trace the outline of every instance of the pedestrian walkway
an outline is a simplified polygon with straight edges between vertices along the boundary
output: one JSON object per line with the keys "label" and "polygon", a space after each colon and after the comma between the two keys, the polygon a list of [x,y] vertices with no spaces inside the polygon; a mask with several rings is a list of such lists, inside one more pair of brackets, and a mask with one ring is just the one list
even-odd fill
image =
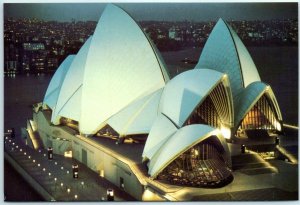
{"label": "pedestrian walkway", "polygon": [[[101,177],[81,163],[77,160],[59,155],[54,155],[52,160],[48,160],[48,154],[46,150],[35,150],[25,145],[16,138],[11,138],[8,134],[5,138],[5,153],[7,154],[17,163],[42,187],[57,201],[101,201],[106,200],[107,193],[107,189],[114,189],[114,197],[115,201],[133,201],[135,199],[105,179]],[[79,164],[79,175],[78,179],[73,179],[72,164]],[[13,189],[13,182],[11,187]]]}

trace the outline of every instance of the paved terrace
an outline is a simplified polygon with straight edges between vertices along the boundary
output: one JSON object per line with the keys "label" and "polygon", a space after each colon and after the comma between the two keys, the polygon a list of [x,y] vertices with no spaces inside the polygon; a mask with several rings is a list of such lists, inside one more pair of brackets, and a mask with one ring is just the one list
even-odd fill
{"label": "paved terrace", "polygon": [[[38,190],[40,194],[42,192],[47,196],[48,200],[65,201],[99,201],[106,200],[106,192],[108,188],[113,188],[115,195],[115,201],[131,201],[135,200],[134,198],[122,191],[117,187],[105,179],[100,177],[94,172],[78,161],[73,159],[58,155],[54,155],[53,160],[49,160],[45,150],[35,150],[25,145],[17,138],[13,139],[7,136],[5,139],[4,151],[5,149],[5,158],[11,162],[12,161],[19,165],[18,171],[22,170],[22,172],[30,176],[37,184],[35,188],[39,187],[45,190]],[[79,178],[74,180],[72,173],[72,164],[75,163],[79,165]]]}

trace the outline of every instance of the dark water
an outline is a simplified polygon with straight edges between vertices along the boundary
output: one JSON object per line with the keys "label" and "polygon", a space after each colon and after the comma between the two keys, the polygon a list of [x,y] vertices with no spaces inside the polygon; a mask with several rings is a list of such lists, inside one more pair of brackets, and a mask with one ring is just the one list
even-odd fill
{"label": "dark water", "polygon": [[[257,48],[248,48],[257,67],[262,80],[267,83],[270,84],[276,96],[283,115],[284,122],[298,126],[298,48],[294,47],[268,47],[266,48],[261,47]],[[51,79],[52,75],[21,75],[13,77],[4,77],[4,130],[13,127],[16,129],[16,133],[20,135],[20,128],[26,126],[26,120],[32,117],[32,104],[42,101],[48,85]],[[5,178],[10,179],[8,184],[5,181],[5,190],[7,198],[12,196],[11,200],[18,200],[22,201],[27,200],[31,201],[36,200],[40,200],[39,196],[31,193],[29,186],[26,182],[18,183],[23,180],[19,175],[15,175],[5,163]],[[184,58],[189,58],[193,60],[198,60],[201,49],[188,49],[177,52],[161,53],[167,64],[172,77],[178,73],[194,67],[194,65],[188,64],[181,62]],[[11,184],[15,184],[18,189],[17,194]],[[28,197],[26,198],[19,197],[19,195]]]}

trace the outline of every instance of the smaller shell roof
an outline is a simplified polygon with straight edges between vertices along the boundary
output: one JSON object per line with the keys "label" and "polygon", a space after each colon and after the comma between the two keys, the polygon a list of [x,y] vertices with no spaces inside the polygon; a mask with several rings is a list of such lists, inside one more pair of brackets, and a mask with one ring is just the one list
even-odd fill
{"label": "smaller shell roof", "polygon": [[207,125],[199,124],[195,124],[193,125],[186,126],[180,129],[171,137],[167,141],[155,155],[150,162],[148,174],[149,173],[151,177],[155,177],[166,167],[181,154],[200,142],[213,135],[217,136],[219,132],[218,129],[211,127]]}
{"label": "smaller shell roof", "polygon": [[149,133],[152,125],[158,113],[158,108],[160,97],[161,97],[162,89],[157,91],[139,99],[132,103],[110,118],[107,122],[111,127],[121,135],[144,134]]}
{"label": "smaller shell roof", "polygon": [[61,87],[64,81],[66,73],[67,73],[69,68],[75,57],[75,55],[69,55],[61,64],[53,76],[48,86],[43,102],[49,106],[52,110],[55,109],[60,91],[61,91]]}
{"label": "smaller shell roof", "polygon": [[143,158],[147,158],[147,159],[151,160],[152,158],[157,152],[164,144],[177,130],[176,126],[164,115],[160,113],[159,113],[154,122],[151,129],[149,134],[142,154]]}
{"label": "smaller shell roof", "polygon": [[199,103],[204,99],[217,84],[221,81],[224,74],[214,70],[204,69],[194,69],[192,70],[186,71],[178,75],[168,82],[164,89],[161,100],[160,105],[160,112],[166,115],[176,126],[181,127],[186,120]]}
{"label": "smaller shell roof", "polygon": [[55,109],[52,113],[52,123],[57,124],[60,117],[62,116],[78,121],[80,120],[81,111],[80,106],[81,108],[81,99],[83,79],[85,67],[86,60],[91,41],[92,35],[84,44],[80,49],[70,66],[68,70],[62,83],[61,90],[58,97],[57,101],[57,105]]}
{"label": "smaller shell roof", "polygon": [[237,129],[237,127],[242,120],[249,111],[256,103],[262,96],[262,95],[266,93],[271,100],[276,110],[278,117],[279,115],[279,120],[282,120],[281,113],[277,103],[277,101],[271,87],[266,84],[262,82],[254,82],[249,85],[237,96],[236,97],[235,102],[236,100],[235,109],[235,118],[234,116],[235,122],[235,129]]}

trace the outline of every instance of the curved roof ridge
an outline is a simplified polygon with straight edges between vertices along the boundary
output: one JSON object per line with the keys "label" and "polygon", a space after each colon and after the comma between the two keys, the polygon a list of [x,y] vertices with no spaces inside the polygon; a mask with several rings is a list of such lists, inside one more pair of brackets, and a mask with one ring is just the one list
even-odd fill
{"label": "curved roof ridge", "polygon": [[[73,61],[75,57],[75,55],[69,55],[60,65],[55,73],[52,78],[49,84],[45,95],[43,101],[45,103],[54,111],[57,104],[58,97],[64,80],[67,73],[69,69],[70,65]],[[49,99],[49,97],[51,97],[51,102],[47,99]],[[55,99],[52,97],[54,95],[58,95],[54,97]],[[52,100],[56,101],[54,102],[52,102]]]}
{"label": "curved roof ridge", "polygon": [[111,5],[113,5],[119,8],[125,12],[136,24],[141,30],[144,34],[150,45],[151,46],[161,70],[161,72],[165,82],[168,82],[170,80],[170,76],[165,62],[156,46],[155,45],[150,37],[145,33],[143,29],[131,15],[130,13],[129,13],[121,7],[118,6],[112,3]]}
{"label": "curved roof ridge", "polygon": [[[219,133],[218,128],[214,128],[208,125],[198,124],[194,124],[183,127],[175,132],[171,137],[167,138],[167,140],[162,147],[158,150],[150,161],[149,166],[149,170],[148,172],[150,176],[154,178],[165,168],[180,155],[197,144],[213,135],[218,137],[219,141],[221,141],[219,138],[222,137]],[[223,146],[224,144],[221,142]]]}
{"label": "curved roof ridge", "polygon": [[257,81],[261,81],[260,77],[254,62],[249,52],[237,34],[227,22],[224,22],[229,30],[230,33],[236,48],[237,55],[239,60],[241,73],[242,75],[243,83],[244,87],[246,87],[253,82]]}
{"label": "curved roof ridge", "polygon": [[245,116],[261,97],[265,94],[267,94],[270,99],[271,100],[280,121],[282,118],[280,110],[275,96],[270,86],[262,82],[258,81],[257,81],[248,85],[239,95],[236,99],[235,110],[235,121],[234,125],[236,130],[243,119]]}
{"label": "curved roof ridge", "polygon": [[82,100],[82,112],[86,114],[81,116],[79,127],[80,131],[85,134],[93,134],[103,127],[109,118],[135,100],[146,93],[150,93],[159,89],[165,86],[166,82],[165,76],[162,71],[162,66],[158,60],[157,55],[145,34],[134,20],[123,10],[116,6],[109,4],[102,14],[94,33],[87,57],[83,79]]}
{"label": "curved roof ridge", "polygon": [[[80,49],[72,62],[69,66],[67,73],[66,73],[64,81],[61,86],[63,92],[60,92],[57,101],[57,109],[51,114],[53,115],[52,120],[57,121],[59,118],[59,113],[66,105],[71,99],[77,91],[82,85],[83,81],[83,76],[85,72],[85,66],[87,57],[91,42],[92,38],[92,36],[90,36]],[[78,108],[70,109],[75,111],[72,112],[78,112]],[[81,101],[79,101],[77,107],[81,107]],[[69,114],[72,116],[72,113]],[[78,116],[78,114],[75,115]]]}
{"label": "curved roof ridge", "polygon": [[241,62],[240,57],[239,55],[237,46],[235,40],[233,36],[232,30],[231,30],[229,25],[221,18],[218,20],[225,24],[228,30],[232,40],[235,47],[235,49],[238,60],[240,68],[241,76],[242,80],[242,84],[244,88],[245,87],[243,74]]}
{"label": "curved roof ridge", "polygon": [[244,45],[238,36],[235,32],[226,22],[221,19],[219,19],[209,37],[204,47],[200,57],[198,63],[195,68],[201,68],[205,67],[216,70],[229,75],[230,82],[232,86],[232,91],[234,97],[244,88],[248,85],[255,81],[261,81],[256,67],[249,53]]}

